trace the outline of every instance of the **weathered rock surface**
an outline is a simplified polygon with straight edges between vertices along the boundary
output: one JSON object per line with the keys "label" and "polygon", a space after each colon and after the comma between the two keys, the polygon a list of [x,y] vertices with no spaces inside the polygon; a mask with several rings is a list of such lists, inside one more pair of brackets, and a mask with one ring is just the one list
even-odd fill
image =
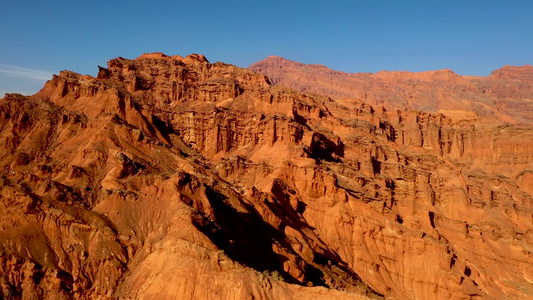
{"label": "weathered rock surface", "polygon": [[267,75],[275,83],[300,91],[326,95],[336,99],[349,98],[361,100],[375,106],[383,106],[390,110],[415,110],[427,112],[440,112],[456,119],[472,118],[472,115],[465,112],[474,112],[473,116],[491,116],[508,123],[533,125],[533,66],[527,65],[519,67],[506,66],[494,71],[489,77],[461,76],[448,69],[415,73],[404,71],[383,71],[376,73],[346,73],[332,70],[322,65],[308,65],[288,60],[281,57],[272,56],[253,64],[248,69]]}
{"label": "weathered rock surface", "polygon": [[152,53],[133,59],[113,58],[96,78],[63,71],[34,96],[8,95],[0,101],[0,295],[4,298],[248,299],[358,299],[387,297],[396,299],[501,298],[533,297],[533,128],[509,125],[492,118],[474,117],[457,121],[442,114],[379,110],[358,100],[336,100],[271,85],[266,76],[221,63],[210,64],[201,54],[184,57]]}

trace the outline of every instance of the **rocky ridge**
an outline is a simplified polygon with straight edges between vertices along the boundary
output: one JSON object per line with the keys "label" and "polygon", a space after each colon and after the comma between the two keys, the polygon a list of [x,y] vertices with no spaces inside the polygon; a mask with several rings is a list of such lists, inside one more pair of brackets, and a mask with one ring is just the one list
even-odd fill
{"label": "rocky ridge", "polygon": [[353,100],[306,94],[271,84],[269,77],[219,62],[212,64],[203,55],[175,56],[153,53],[134,59],[115,58],[93,78],[64,70],[34,96],[7,95],[0,102],[0,166],[2,183],[0,193],[0,295],[5,298],[141,298],[294,299],[365,299],[524,298],[533,296],[533,210],[533,132],[531,127],[509,125],[488,117],[456,121],[442,114],[407,111],[390,111]]}
{"label": "rocky ridge", "polygon": [[272,56],[249,66],[250,70],[267,75],[273,82],[299,91],[326,95],[335,99],[350,98],[357,99],[375,106],[383,106],[390,110],[415,110],[427,112],[439,112],[457,120],[481,116],[494,117],[505,123],[533,125],[533,65],[517,66],[505,66],[486,77],[472,76],[461,76],[448,69],[415,73],[404,71],[383,71],[376,73],[348,73],[332,70],[322,65],[304,64],[288,60],[281,57]]}

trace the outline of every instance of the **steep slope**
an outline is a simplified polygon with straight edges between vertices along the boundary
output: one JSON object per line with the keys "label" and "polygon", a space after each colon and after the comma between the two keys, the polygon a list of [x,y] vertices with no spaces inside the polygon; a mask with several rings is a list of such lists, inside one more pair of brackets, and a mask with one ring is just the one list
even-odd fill
{"label": "steep slope", "polygon": [[520,67],[506,66],[495,71],[488,77],[461,76],[448,69],[416,73],[392,71],[392,72],[383,71],[376,73],[346,73],[332,70],[322,65],[308,65],[291,61],[280,57],[272,56],[253,64],[248,69],[267,75],[275,83],[300,91],[326,95],[336,99],[345,98],[358,99],[375,106],[382,106],[391,110],[416,110],[428,112],[441,112],[453,118],[470,118],[477,115],[495,117],[504,122],[515,124],[524,124],[533,125],[533,67],[529,65]]}
{"label": "steep slope", "polygon": [[458,122],[439,114],[378,110],[362,102],[305,94],[272,85],[265,76],[222,63],[211,64],[201,55],[170,57],[156,52],[131,60],[122,58],[112,59],[96,78],[63,71],[34,96],[8,95],[0,101],[1,178],[0,261],[1,295],[5,298],[130,298],[305,299],[353,299],[391,297],[396,299],[463,298],[523,298],[533,296],[533,234],[532,230],[533,170],[533,129],[513,126],[482,117]]}

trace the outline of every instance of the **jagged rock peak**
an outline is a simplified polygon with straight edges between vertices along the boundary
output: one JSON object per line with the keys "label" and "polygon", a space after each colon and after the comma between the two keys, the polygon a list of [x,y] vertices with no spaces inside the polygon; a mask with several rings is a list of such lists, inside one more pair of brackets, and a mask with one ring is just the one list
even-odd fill
{"label": "jagged rock peak", "polygon": [[162,59],[171,58],[171,57],[161,52],[156,52],[152,53],[145,53],[135,59],[144,59],[148,58],[157,59]]}
{"label": "jagged rock peak", "polygon": [[145,53],[135,59],[135,60],[148,59],[172,59],[180,61],[184,61],[187,63],[191,63],[195,62],[202,63],[209,63],[209,62],[205,56],[201,54],[195,54],[195,53],[187,55],[184,59],[181,55],[174,55],[170,56],[165,54],[161,52],[155,52],[153,53]]}

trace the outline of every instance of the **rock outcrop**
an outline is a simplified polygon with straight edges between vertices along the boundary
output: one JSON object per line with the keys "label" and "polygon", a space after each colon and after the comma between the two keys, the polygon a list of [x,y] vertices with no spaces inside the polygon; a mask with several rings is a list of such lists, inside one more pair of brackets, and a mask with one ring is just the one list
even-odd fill
{"label": "rock outcrop", "polygon": [[491,118],[474,117],[457,121],[442,114],[407,111],[390,111],[358,101],[302,93],[271,84],[266,76],[219,62],[212,64],[202,55],[171,56],[153,52],[135,59],[113,58],[96,78],[65,71],[51,79],[39,93],[30,97],[12,94],[0,100],[0,295],[4,298],[71,298],[294,299],[367,299],[524,298],[533,296],[533,128],[506,124]]}
{"label": "rock outcrop", "polygon": [[489,77],[461,76],[448,69],[415,73],[404,71],[383,71],[376,73],[346,73],[332,70],[322,65],[309,65],[291,61],[278,56],[271,56],[262,61],[252,64],[249,69],[266,75],[276,84],[282,85],[299,91],[326,95],[336,99],[349,98],[361,100],[375,106],[383,106],[390,110],[415,110],[427,112],[439,112],[455,119],[471,118],[476,115],[494,117],[505,123],[533,125],[533,66],[527,65],[519,67],[506,66],[494,71]]}

